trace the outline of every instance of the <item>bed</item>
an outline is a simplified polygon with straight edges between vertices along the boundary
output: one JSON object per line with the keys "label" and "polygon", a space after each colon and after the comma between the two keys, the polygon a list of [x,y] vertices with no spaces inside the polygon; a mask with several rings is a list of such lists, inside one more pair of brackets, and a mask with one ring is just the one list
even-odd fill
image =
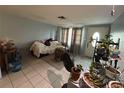
{"label": "bed", "polygon": [[60,42],[56,41],[50,41],[50,45],[49,46],[44,44],[44,43],[39,41],[35,41],[31,46],[30,48],[30,52],[31,50],[33,54],[34,55],[38,58],[41,56],[39,55],[53,54],[54,53],[56,48],[65,48]]}

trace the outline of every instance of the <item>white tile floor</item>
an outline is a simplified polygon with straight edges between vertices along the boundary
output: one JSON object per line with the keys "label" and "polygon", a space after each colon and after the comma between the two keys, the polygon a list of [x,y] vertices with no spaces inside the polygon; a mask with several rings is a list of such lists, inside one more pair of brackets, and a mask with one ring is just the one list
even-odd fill
{"label": "white tile floor", "polygon": [[[3,88],[13,88],[11,87],[18,88],[49,88],[56,87],[56,88],[60,87],[65,83],[66,83],[69,76],[69,72],[67,72],[65,68],[64,69],[64,65],[63,68],[61,70],[57,70],[57,69],[50,65],[41,58],[39,59],[33,57],[29,57],[22,61],[23,66],[21,71],[14,73],[10,73],[3,76],[1,80],[0,78],[0,87]],[[65,77],[67,78],[64,78]]]}
{"label": "white tile floor", "polygon": [[[51,56],[42,57],[44,58],[39,58],[39,59],[32,56],[30,56],[22,60],[22,70],[18,72],[14,73],[5,74],[1,80],[0,78],[0,88],[61,88],[64,83],[67,83],[70,73],[66,70],[62,62],[56,62],[53,55],[49,55]],[[88,70],[92,60],[90,58],[82,57],[75,57],[75,64],[81,64],[86,72],[87,69]]]}
{"label": "white tile floor", "polygon": [[[61,88],[64,83],[67,83],[70,73],[66,70],[62,62],[60,63],[57,62],[57,63],[53,60],[54,58],[54,56],[48,56],[43,58],[39,58],[39,59],[32,56],[30,56],[22,60],[22,70],[18,72],[14,73],[10,73],[3,76],[1,80],[0,78],[0,88]],[[90,65],[92,61],[92,59],[84,57],[75,57],[74,61],[76,65],[77,64],[81,64],[83,67],[86,72],[88,70]],[[49,62],[45,61],[48,60]],[[51,64],[52,62],[52,66]]]}
{"label": "white tile floor", "polygon": [[[26,58],[22,61],[23,66],[21,71],[15,73],[11,73],[4,75],[2,79],[0,79],[0,88],[13,88],[11,87],[18,88],[61,88],[63,84],[67,82],[69,77],[69,75],[70,73],[66,71],[65,66],[64,68],[62,61],[61,63],[57,63],[57,65],[56,66],[56,62],[52,62],[54,61],[49,58],[54,58],[54,56],[49,56],[42,58],[38,58],[40,59],[30,56]],[[85,69],[87,69],[89,67],[91,60],[87,58],[83,58],[77,57],[75,59],[75,64],[82,64]],[[51,61],[51,63],[44,60],[45,58],[50,61]],[[51,64],[48,64],[49,63]],[[51,65],[52,64],[54,65]]]}

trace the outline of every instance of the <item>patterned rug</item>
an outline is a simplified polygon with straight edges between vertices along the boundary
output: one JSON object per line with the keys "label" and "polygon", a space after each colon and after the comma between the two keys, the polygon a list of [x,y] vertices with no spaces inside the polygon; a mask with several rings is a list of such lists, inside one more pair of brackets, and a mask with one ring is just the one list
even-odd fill
{"label": "patterned rug", "polygon": [[44,57],[42,57],[42,60],[46,61],[48,64],[54,67],[59,70],[61,70],[64,66],[62,61],[57,61],[54,59],[54,55],[48,55]]}

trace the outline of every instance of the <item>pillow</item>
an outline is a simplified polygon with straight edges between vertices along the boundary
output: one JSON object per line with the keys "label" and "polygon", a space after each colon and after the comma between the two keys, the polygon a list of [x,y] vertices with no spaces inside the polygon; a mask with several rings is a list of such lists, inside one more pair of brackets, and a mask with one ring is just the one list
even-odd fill
{"label": "pillow", "polygon": [[51,43],[52,39],[51,37],[50,39],[46,40],[44,44],[47,46],[50,46],[50,41]]}
{"label": "pillow", "polygon": [[53,41],[53,39],[51,38],[49,39],[47,40],[49,41]]}
{"label": "pillow", "polygon": [[52,45],[50,46],[61,46],[63,45],[59,42],[57,41],[53,41],[49,43]]}
{"label": "pillow", "polygon": [[50,41],[46,40],[44,44],[47,46],[50,46]]}

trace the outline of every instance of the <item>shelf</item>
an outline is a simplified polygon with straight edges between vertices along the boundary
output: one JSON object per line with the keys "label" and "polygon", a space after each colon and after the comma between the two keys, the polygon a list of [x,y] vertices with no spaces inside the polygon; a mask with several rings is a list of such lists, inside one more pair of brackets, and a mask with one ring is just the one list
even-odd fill
{"label": "shelf", "polygon": [[[119,43],[107,43],[110,45],[119,45]],[[104,43],[102,41],[98,41],[95,43]]]}

